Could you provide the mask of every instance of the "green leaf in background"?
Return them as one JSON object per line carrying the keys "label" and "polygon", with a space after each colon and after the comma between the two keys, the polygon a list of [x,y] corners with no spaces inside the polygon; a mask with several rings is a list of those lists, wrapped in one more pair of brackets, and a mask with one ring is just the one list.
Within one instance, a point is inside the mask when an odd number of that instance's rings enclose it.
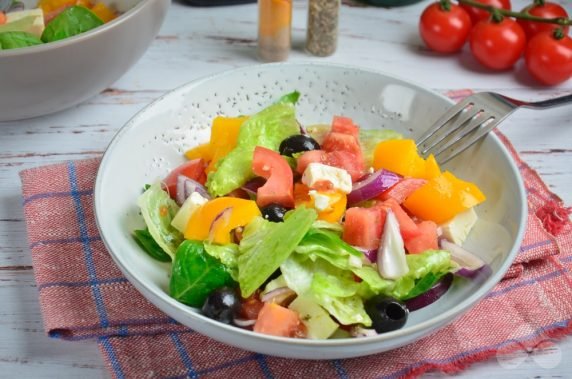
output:
{"label": "green leaf in background", "polygon": [[180,246],[177,251],[173,265],[169,286],[170,296],[187,305],[195,307],[201,307],[210,293],[216,289],[225,286],[234,286],[235,284],[226,267],[218,260],[210,255],[206,252],[202,242],[198,241],[186,240]]}
{"label": "green leaf in background", "polygon": [[133,232],[133,236],[138,245],[150,256],[155,259],[162,262],[171,262],[171,256],[166,253],[155,241],[149,232],[147,228],[143,230],[136,230]]}
{"label": "green leaf in background", "polygon": [[11,32],[4,32],[0,33],[0,50],[5,50],[25,47],[43,44],[41,40],[35,36],[31,34],[26,32],[13,31]]}
{"label": "green leaf in background", "polygon": [[81,6],[71,6],[62,12],[47,24],[41,38],[45,42],[51,42],[71,37],[88,31],[104,24],[104,22],[90,10]]}

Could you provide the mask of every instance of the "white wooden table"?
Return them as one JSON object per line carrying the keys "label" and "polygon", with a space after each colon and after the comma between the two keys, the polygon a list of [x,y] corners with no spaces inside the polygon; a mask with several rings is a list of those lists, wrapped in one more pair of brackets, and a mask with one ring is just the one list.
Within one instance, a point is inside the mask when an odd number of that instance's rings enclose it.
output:
{"label": "white wooden table", "polygon": [[[0,377],[42,378],[49,377],[67,378],[72,377],[99,378],[108,376],[95,342],[66,342],[50,339],[44,335],[27,241],[22,209],[18,172],[26,168],[51,163],[97,156],[101,154],[117,130],[139,110],[166,91],[197,78],[231,68],[255,64],[257,13],[255,4],[220,8],[193,8],[175,2],[172,6],[158,37],[140,61],[111,88],[81,105],[58,114],[30,120],[0,124]],[[417,33],[418,18],[427,2],[411,6],[391,9],[343,5],[341,14],[339,47],[336,55],[320,60],[370,67],[412,80],[438,91],[466,88],[497,91],[524,100],[540,99],[572,92],[572,79],[558,87],[538,88],[527,76],[521,61],[513,72],[487,73],[476,64],[467,49],[458,56],[444,57],[434,55],[423,47]],[[502,127],[524,159],[537,170],[549,185],[568,205],[572,204],[572,106],[545,112],[519,111]],[[510,378],[533,377],[551,378],[572,376],[572,336],[559,342],[556,348],[543,354],[530,355],[517,368],[508,368],[494,359],[474,365],[458,376],[463,378],[500,377]],[[293,22],[293,49],[289,61],[319,60],[303,53],[307,1],[295,1]],[[520,9],[526,4],[526,0],[513,0],[513,8]],[[570,0],[557,0],[572,14]],[[434,377],[444,376],[440,374],[429,374]]]}

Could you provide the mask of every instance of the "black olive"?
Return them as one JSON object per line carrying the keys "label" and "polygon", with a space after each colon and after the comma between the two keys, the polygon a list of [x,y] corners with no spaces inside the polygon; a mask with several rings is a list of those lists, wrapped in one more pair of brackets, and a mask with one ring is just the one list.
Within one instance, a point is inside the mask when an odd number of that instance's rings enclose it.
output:
{"label": "black olive", "polygon": [[228,287],[221,287],[210,293],[202,307],[202,313],[208,317],[227,324],[231,324],[240,307],[240,298],[237,293],[236,289]]}
{"label": "black olive", "polygon": [[261,212],[264,218],[269,221],[274,222],[283,222],[285,213],[286,213],[287,209],[276,203],[272,203],[261,208]]}
{"label": "black olive", "polygon": [[279,151],[281,155],[292,157],[293,154],[306,151],[315,150],[319,150],[320,146],[316,140],[309,136],[299,134],[301,135],[294,135],[287,138],[282,141],[279,147]]}
{"label": "black olive", "polygon": [[399,329],[403,327],[407,320],[409,312],[408,308],[401,302],[391,297],[383,295],[378,295],[365,302],[365,310],[372,320],[374,329],[379,333],[387,332]]}

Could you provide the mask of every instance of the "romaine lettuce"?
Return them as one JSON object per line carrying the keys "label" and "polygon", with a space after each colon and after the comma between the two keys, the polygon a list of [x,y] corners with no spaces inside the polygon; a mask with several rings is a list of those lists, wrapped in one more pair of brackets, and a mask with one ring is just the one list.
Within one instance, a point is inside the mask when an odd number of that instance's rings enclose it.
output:
{"label": "romaine lettuce", "polygon": [[248,297],[268,279],[290,255],[308,231],[318,215],[314,210],[303,207],[299,207],[292,211],[283,223],[272,223],[258,217],[246,227],[239,246],[238,267],[238,279],[243,297]]}
{"label": "romaine lettuce", "polygon": [[371,325],[371,320],[365,311],[362,299],[358,294],[360,286],[354,279],[351,271],[340,269],[320,258],[313,261],[303,254],[293,254],[279,267],[289,287],[299,295],[309,296],[325,309],[341,323],[346,325],[359,323],[367,326]]}
{"label": "romaine lettuce", "polygon": [[210,193],[214,196],[222,196],[242,186],[250,179],[254,177],[251,167],[254,148],[260,146],[273,150],[277,150],[281,141],[290,136],[299,133],[299,127],[295,117],[294,101],[298,98],[292,94],[284,96],[279,102],[270,106],[249,118],[240,128],[236,147],[226,156],[217,162],[216,171],[209,173],[206,185]]}
{"label": "romaine lettuce", "polygon": [[151,186],[139,197],[137,202],[140,208],[143,218],[152,237],[163,250],[173,258],[178,247],[183,240],[183,235],[171,225],[172,220],[175,216],[179,209],[175,201],[170,198],[166,191],[162,191],[159,181]]}

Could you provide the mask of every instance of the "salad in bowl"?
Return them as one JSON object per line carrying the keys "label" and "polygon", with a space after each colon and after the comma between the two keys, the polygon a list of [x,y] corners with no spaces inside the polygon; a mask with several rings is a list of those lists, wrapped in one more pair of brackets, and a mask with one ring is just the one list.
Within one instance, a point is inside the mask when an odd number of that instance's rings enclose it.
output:
{"label": "salad in bowl", "polygon": [[199,309],[203,315],[220,322],[271,336],[316,339],[331,339],[370,336],[397,330],[407,324],[409,314],[437,301],[455,282],[485,281],[491,274],[491,269],[482,259],[462,247],[478,219],[474,208],[485,201],[485,195],[477,185],[439,167],[433,155],[425,159],[418,155],[415,142],[392,130],[360,128],[350,117],[334,113],[326,124],[301,125],[295,113],[300,94],[292,91],[252,114],[220,116],[213,118],[209,141],[185,151],[186,161],[155,182],[141,183],[144,192],[135,200],[146,227],[131,231],[138,245],[154,259],[170,266],[168,294],[183,304]]}
{"label": "salad in bowl", "polygon": [[[198,79],[165,94],[134,116],[115,136],[101,161],[94,192],[95,219],[104,245],[127,280],[151,303],[181,324],[223,343],[264,354],[301,359],[331,359],[357,357],[389,350],[415,341],[452,322],[478,303],[503,277],[517,253],[526,225],[526,197],[518,170],[501,141],[491,134],[442,167],[417,155],[413,141],[451,105],[451,100],[415,84],[377,71],[343,65],[316,63],[280,63],[238,68]],[[154,320],[142,314],[136,322],[153,324]],[[451,197],[439,195],[449,187]]]}

